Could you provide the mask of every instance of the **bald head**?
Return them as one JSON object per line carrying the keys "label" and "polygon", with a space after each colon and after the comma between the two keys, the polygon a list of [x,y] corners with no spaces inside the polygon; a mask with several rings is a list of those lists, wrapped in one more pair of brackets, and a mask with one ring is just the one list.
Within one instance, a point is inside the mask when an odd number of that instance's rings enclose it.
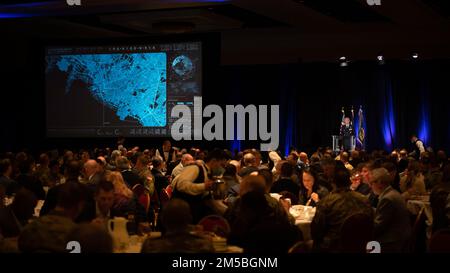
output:
{"label": "bald head", "polygon": [[94,174],[98,171],[98,164],[95,160],[89,159],[91,160],[87,160],[84,164],[84,171],[87,177],[89,177]]}
{"label": "bald head", "polygon": [[181,162],[183,166],[186,166],[191,164],[195,161],[192,155],[187,153],[185,154],[183,154],[181,158]]}
{"label": "bald head", "polygon": [[349,156],[347,152],[342,152],[340,156],[341,161],[345,163],[347,163],[349,159]]}
{"label": "bald head", "polygon": [[308,163],[308,156],[305,152],[301,152],[299,155],[299,159],[304,163]]}
{"label": "bald head", "polygon": [[248,167],[249,166],[255,166],[256,164],[256,158],[252,153],[248,153],[246,154],[245,154],[243,158],[244,164],[244,166]]}
{"label": "bald head", "polygon": [[240,171],[240,162],[236,160],[230,160],[229,163],[230,164],[235,166],[236,168],[237,173],[241,172]]}
{"label": "bald head", "polygon": [[101,162],[102,165],[106,165],[107,162],[105,158],[106,157],[100,156],[97,157],[98,162]]}

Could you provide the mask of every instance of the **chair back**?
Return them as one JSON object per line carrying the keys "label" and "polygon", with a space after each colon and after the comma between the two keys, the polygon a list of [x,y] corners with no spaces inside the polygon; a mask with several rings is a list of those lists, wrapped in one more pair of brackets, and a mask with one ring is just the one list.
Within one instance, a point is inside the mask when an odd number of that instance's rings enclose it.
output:
{"label": "chair back", "polygon": [[418,214],[415,221],[414,221],[411,238],[410,241],[410,246],[409,246],[412,253],[425,253],[426,251],[426,231],[427,227],[426,220],[425,208],[422,208]]}
{"label": "chair back", "polygon": [[136,196],[139,203],[139,204],[143,206],[146,212],[147,213],[148,213],[150,206],[150,196],[149,194],[143,185],[139,184],[137,184],[133,186],[132,190],[135,195]]}
{"label": "chair back", "polygon": [[373,219],[369,215],[362,213],[356,213],[346,218],[341,228],[340,233],[339,252],[356,253],[366,253],[366,247],[367,243],[373,239],[373,232],[374,226]]}
{"label": "chair back", "polygon": [[214,232],[217,235],[221,237],[227,238],[230,233],[231,229],[229,224],[227,220],[221,216],[217,215],[208,215],[201,219],[198,223],[198,225],[202,226],[204,231]]}
{"label": "chair back", "polygon": [[170,201],[172,194],[172,189],[169,184],[169,186],[167,187],[162,189],[160,194],[159,197],[160,204],[160,208],[162,208]]}
{"label": "chair back", "polygon": [[290,254],[307,253],[311,252],[311,250],[312,246],[307,244],[309,243],[304,241],[300,241],[296,243],[288,250],[289,255]]}

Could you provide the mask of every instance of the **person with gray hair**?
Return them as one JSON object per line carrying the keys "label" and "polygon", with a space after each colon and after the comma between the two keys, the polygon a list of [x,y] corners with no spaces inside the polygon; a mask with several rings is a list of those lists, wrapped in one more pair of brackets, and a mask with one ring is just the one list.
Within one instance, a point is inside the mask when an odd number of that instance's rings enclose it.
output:
{"label": "person with gray hair", "polygon": [[373,170],[369,183],[373,191],[379,198],[375,213],[374,228],[374,232],[375,240],[379,242],[381,246],[381,252],[407,252],[409,247],[408,243],[411,235],[411,228],[409,214],[404,200],[400,193],[391,187],[391,178],[388,171],[384,168],[377,168]]}
{"label": "person with gray hair", "polygon": [[116,166],[117,170],[121,172],[122,176],[126,183],[129,188],[132,189],[137,184],[144,184],[143,180],[139,175],[137,171],[132,169],[131,166],[130,162],[126,157],[122,156],[121,156],[116,159]]}
{"label": "person with gray hair", "polygon": [[85,184],[97,185],[101,178],[101,174],[97,171],[99,170],[97,161],[92,159],[88,159],[83,165],[82,177],[81,182]]}

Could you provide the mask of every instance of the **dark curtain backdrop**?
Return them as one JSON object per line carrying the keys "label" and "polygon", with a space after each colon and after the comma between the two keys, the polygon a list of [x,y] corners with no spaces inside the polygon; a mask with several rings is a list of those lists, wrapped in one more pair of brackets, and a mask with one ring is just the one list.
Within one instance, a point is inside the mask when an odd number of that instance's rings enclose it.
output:
{"label": "dark curtain backdrop", "polygon": [[[397,147],[409,147],[410,134],[416,133],[429,147],[450,151],[449,135],[450,111],[449,107],[450,99],[450,61],[428,61],[418,62],[403,61],[388,63],[382,66],[372,62],[351,63],[348,67],[342,67],[332,63],[322,63],[287,65],[222,66],[220,78],[214,101],[230,104],[280,104],[280,150],[286,153],[291,145],[307,151],[313,151],[319,146],[332,146],[331,135],[338,134],[342,106],[346,108],[346,114],[350,115],[351,106],[354,106],[355,116],[358,115],[359,105],[363,107],[366,124],[366,146],[368,150],[379,149],[390,150]],[[240,148],[251,147],[253,143],[241,143]]]}
{"label": "dark curtain backdrop", "polygon": [[[389,149],[409,146],[409,134],[416,133],[430,146],[436,149],[442,148],[450,152],[450,112],[449,108],[450,96],[450,60],[413,62],[409,61],[388,62],[382,67],[373,62],[360,62],[352,63],[347,67],[340,67],[334,63],[322,63],[275,65],[223,66],[208,74],[210,83],[204,89],[203,105],[215,103],[223,106],[227,104],[280,105],[280,151],[286,153],[292,145],[310,152],[321,146],[331,146],[331,134],[337,134],[341,117],[341,107],[345,107],[348,115],[353,104],[356,117],[359,105],[363,106],[367,126],[366,130],[367,150],[380,149]],[[103,146],[114,145],[116,139],[45,139],[45,104],[42,63],[27,66],[9,65],[0,65],[1,95],[1,150],[18,150],[25,148],[38,151],[57,147],[62,148],[69,147],[74,148],[98,145]],[[241,141],[224,141],[206,144],[218,146],[241,149],[249,147],[259,147],[259,142]],[[160,144],[161,139],[132,139],[128,142],[147,146]]]}

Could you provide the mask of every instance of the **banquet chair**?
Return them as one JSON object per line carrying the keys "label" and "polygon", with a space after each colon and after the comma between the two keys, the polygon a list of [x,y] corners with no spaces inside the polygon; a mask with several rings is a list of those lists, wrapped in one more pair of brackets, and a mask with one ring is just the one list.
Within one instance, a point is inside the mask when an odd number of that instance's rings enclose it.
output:
{"label": "banquet chair", "polygon": [[229,224],[227,220],[221,216],[217,215],[208,215],[201,219],[198,223],[198,225],[202,226],[204,231],[214,232],[217,235],[221,237],[227,238],[230,233],[231,229]]}
{"label": "banquet chair", "polygon": [[173,190],[172,185],[169,184],[168,186],[164,188],[165,193],[168,195],[169,199],[172,197]]}
{"label": "banquet chair", "polygon": [[310,253],[312,249],[312,240],[308,241],[303,241],[303,240],[296,243],[288,250],[288,254],[308,253]]}
{"label": "banquet chair", "polygon": [[139,184],[136,184],[132,189],[133,193],[135,194],[140,205],[142,205],[147,213],[148,213],[150,206],[150,196],[149,194],[143,185]]}
{"label": "banquet chair", "polygon": [[430,240],[429,247],[429,252],[434,253],[450,253],[450,229],[446,228],[448,229],[442,229],[433,234],[433,235]]}
{"label": "banquet chair", "polygon": [[167,187],[162,189],[160,194],[159,196],[160,204],[160,208],[164,207],[170,200],[171,198],[172,192],[171,188]]}
{"label": "banquet chair", "polygon": [[373,220],[369,215],[361,213],[356,213],[346,218],[341,228],[340,233],[340,239],[338,251],[348,253],[366,253],[366,247],[367,243],[373,239],[373,231],[374,227]]}
{"label": "banquet chair", "polygon": [[409,249],[412,253],[425,253],[426,251],[426,231],[427,227],[426,220],[427,220],[425,212],[425,208],[422,208],[418,214],[415,221],[413,226]]}

